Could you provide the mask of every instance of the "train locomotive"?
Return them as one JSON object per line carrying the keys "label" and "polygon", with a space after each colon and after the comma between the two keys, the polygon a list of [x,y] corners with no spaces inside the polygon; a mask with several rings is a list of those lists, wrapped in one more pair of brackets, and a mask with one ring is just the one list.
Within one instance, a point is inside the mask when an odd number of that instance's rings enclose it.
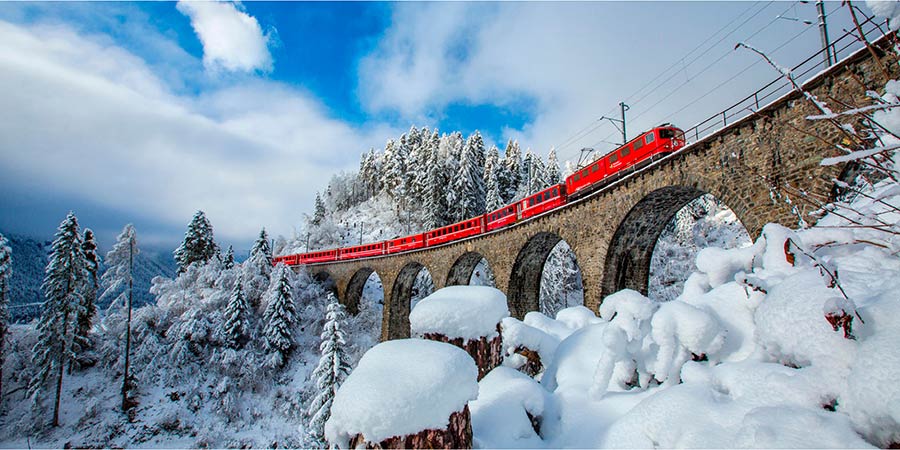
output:
{"label": "train locomotive", "polygon": [[273,264],[283,263],[290,266],[332,262],[387,255],[437,246],[511,226],[519,222],[558,208],[598,190],[620,178],[649,164],[659,158],[677,151],[686,145],[684,132],[668,123],[645,132],[609,153],[580,168],[565,179],[564,183],[551,186],[514,203],[476,217],[429,231],[370,244],[274,257]]}

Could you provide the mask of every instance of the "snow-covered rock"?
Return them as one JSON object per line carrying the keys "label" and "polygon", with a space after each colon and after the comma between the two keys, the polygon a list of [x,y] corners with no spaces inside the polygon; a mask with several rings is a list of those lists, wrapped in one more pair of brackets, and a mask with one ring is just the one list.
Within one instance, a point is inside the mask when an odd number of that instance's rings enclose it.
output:
{"label": "snow-covered rock", "polygon": [[450,339],[459,338],[466,340],[478,339],[482,337],[492,339],[498,335],[497,327],[501,320],[509,315],[505,293],[497,289],[486,286],[451,286],[438,290],[417,303],[410,314],[411,333],[415,336],[422,336],[433,333],[443,335]]}
{"label": "snow-covered rock", "polygon": [[367,352],[337,393],[331,411],[332,415],[325,426],[326,437],[330,443],[346,448],[352,438],[360,434],[369,442],[378,443],[391,437],[415,434],[424,430],[446,428],[451,414],[462,411],[468,402],[478,397],[477,369],[471,357],[459,348],[448,344],[418,339],[405,339],[381,343]]}
{"label": "snow-covered rock", "polygon": [[474,446],[481,448],[542,448],[545,444],[535,429],[535,424],[541,422],[546,413],[553,413],[553,396],[530,377],[508,367],[497,367],[479,382],[479,394],[478,399],[470,403],[474,435],[478,437]]}

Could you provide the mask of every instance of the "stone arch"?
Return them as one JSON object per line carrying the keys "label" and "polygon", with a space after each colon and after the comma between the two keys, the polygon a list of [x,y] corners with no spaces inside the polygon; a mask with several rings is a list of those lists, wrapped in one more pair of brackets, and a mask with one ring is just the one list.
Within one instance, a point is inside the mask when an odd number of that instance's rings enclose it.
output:
{"label": "stone arch", "polygon": [[619,290],[627,288],[647,295],[651,257],[657,241],[662,231],[680,209],[706,192],[692,186],[669,186],[652,191],[634,205],[617,227],[607,250],[601,287],[601,299]]}
{"label": "stone arch", "polygon": [[356,315],[359,311],[359,307],[362,297],[364,288],[368,279],[375,270],[369,267],[363,267],[354,273],[349,282],[345,291],[345,295],[346,299],[344,304],[349,314]]}
{"label": "stone arch", "polygon": [[427,270],[424,265],[415,261],[413,261],[405,264],[399,272],[393,284],[390,299],[390,314],[388,323],[386,336],[388,340],[406,338],[410,337],[410,324],[409,320],[410,308],[410,304],[417,275],[423,270]]}
{"label": "stone arch", "polygon": [[472,251],[468,251],[462,255],[453,263],[447,276],[447,280],[444,286],[465,285],[469,285],[474,271],[482,259],[487,259],[480,253]]}
{"label": "stone arch", "polygon": [[560,310],[574,306],[583,306],[585,302],[584,276],[577,256],[567,240],[561,239],[550,251],[542,269],[541,282],[539,290],[539,311],[549,317],[555,317]]}
{"label": "stone arch", "polygon": [[544,265],[551,251],[563,239],[556,234],[548,232],[540,232],[529,238],[518,254],[511,270],[507,292],[508,304],[511,315],[522,320],[527,312],[540,310],[540,284]]}

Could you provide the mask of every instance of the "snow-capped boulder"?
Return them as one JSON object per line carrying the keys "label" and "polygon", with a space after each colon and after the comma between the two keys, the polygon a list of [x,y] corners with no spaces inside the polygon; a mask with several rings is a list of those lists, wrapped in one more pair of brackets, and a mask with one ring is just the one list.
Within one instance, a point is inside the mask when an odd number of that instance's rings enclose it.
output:
{"label": "snow-capped boulder", "polygon": [[465,350],[475,361],[479,369],[479,379],[502,362],[500,328],[500,322],[509,315],[505,294],[495,288],[484,286],[452,286],[438,290],[416,304],[410,315],[411,333],[415,336],[437,341],[449,343]]}
{"label": "snow-capped boulder", "polygon": [[463,351],[449,344],[419,339],[405,339],[381,343],[367,352],[335,396],[330,418],[325,425],[325,436],[331,444],[343,448],[376,445],[380,448],[469,448],[472,442],[470,419],[467,403],[478,397],[477,369],[471,357]]}

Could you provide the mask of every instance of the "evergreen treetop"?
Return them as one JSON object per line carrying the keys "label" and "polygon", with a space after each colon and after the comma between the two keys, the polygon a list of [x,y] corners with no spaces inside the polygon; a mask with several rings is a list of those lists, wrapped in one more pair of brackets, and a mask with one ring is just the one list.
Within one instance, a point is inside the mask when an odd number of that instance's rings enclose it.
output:
{"label": "evergreen treetop", "polygon": [[182,273],[186,270],[188,266],[194,263],[206,263],[218,254],[218,247],[214,240],[213,229],[203,211],[197,211],[188,227],[182,244],[175,250],[174,255],[178,268],[178,274]]}
{"label": "evergreen treetop", "polygon": [[251,257],[258,256],[265,259],[267,265],[271,266],[273,257],[268,235],[264,227],[260,232],[259,236],[251,250],[250,255]]}
{"label": "evergreen treetop", "polygon": [[228,249],[226,252],[223,262],[223,269],[232,269],[235,263],[233,246],[229,245]]}
{"label": "evergreen treetop", "polygon": [[137,243],[135,229],[133,224],[127,224],[119,234],[115,243],[111,249],[106,255],[105,262],[107,268],[101,278],[104,291],[100,298],[115,296],[110,305],[116,304],[127,295],[126,289],[129,283],[133,282],[133,273],[132,269],[134,257],[140,253]]}

